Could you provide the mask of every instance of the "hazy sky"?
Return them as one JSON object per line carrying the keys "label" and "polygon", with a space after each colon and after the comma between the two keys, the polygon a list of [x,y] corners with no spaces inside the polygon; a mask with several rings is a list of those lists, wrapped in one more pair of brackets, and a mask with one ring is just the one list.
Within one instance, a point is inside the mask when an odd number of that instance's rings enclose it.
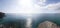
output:
{"label": "hazy sky", "polygon": [[51,13],[60,12],[60,0],[0,0],[0,11],[8,13],[33,13],[31,12],[36,13]]}

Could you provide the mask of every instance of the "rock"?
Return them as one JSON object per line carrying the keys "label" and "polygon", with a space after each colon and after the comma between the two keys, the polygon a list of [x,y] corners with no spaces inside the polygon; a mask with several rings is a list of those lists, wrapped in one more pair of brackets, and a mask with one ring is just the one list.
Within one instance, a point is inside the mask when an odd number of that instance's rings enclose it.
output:
{"label": "rock", "polygon": [[[45,21],[41,23],[40,23],[38,27],[39,28],[58,28],[56,23],[50,22],[52,21]],[[58,27],[60,28],[60,26]]]}
{"label": "rock", "polygon": [[0,18],[1,20],[4,16],[5,18],[5,13],[1,12],[0,13]]}

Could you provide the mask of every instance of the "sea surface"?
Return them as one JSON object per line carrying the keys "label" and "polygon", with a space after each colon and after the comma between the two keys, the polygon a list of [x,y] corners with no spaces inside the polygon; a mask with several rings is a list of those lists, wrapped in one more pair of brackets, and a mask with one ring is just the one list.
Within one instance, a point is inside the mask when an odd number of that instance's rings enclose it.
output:
{"label": "sea surface", "polygon": [[10,13],[5,13],[5,17],[1,20],[0,19],[0,24],[17,24],[16,28],[25,28],[26,21],[26,17],[21,15],[22,14]]}
{"label": "sea surface", "polygon": [[[37,14],[32,14],[32,25],[31,23],[32,27],[30,28],[37,28],[40,23],[46,21],[51,21],[57,24],[58,25],[60,25],[60,13],[41,13]],[[13,23],[11,22],[15,23],[18,22],[18,24],[17,28],[26,28],[26,24],[27,20],[26,22],[28,16],[27,16],[24,14],[11,13],[4,13],[7,15],[2,19],[4,20],[0,20],[0,24],[4,23],[2,24],[9,23]]]}
{"label": "sea surface", "polygon": [[[50,21],[60,26],[60,13],[39,13],[41,14],[37,14],[33,15],[36,17],[33,17],[32,28],[38,28],[39,24],[45,21]],[[35,16],[36,15],[38,16]]]}

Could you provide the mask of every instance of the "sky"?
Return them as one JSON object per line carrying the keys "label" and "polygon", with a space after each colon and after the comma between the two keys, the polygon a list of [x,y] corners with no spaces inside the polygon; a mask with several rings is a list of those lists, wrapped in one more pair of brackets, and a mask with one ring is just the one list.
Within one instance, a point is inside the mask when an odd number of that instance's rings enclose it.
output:
{"label": "sky", "polygon": [[13,13],[29,13],[27,14],[34,13],[60,13],[60,5],[59,7],[60,3],[60,0],[0,0],[0,12]]}

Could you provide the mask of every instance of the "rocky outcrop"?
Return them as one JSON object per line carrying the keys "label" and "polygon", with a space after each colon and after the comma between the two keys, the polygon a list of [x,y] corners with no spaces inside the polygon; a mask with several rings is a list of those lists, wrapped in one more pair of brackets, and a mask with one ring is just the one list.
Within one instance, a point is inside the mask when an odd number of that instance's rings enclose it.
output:
{"label": "rocky outcrop", "polygon": [[0,13],[0,18],[1,20],[4,16],[5,18],[5,13],[1,12]]}
{"label": "rocky outcrop", "polygon": [[58,25],[54,23],[49,21],[45,21],[45,22],[40,23],[38,27],[39,28],[60,28],[60,26],[56,26]]}

